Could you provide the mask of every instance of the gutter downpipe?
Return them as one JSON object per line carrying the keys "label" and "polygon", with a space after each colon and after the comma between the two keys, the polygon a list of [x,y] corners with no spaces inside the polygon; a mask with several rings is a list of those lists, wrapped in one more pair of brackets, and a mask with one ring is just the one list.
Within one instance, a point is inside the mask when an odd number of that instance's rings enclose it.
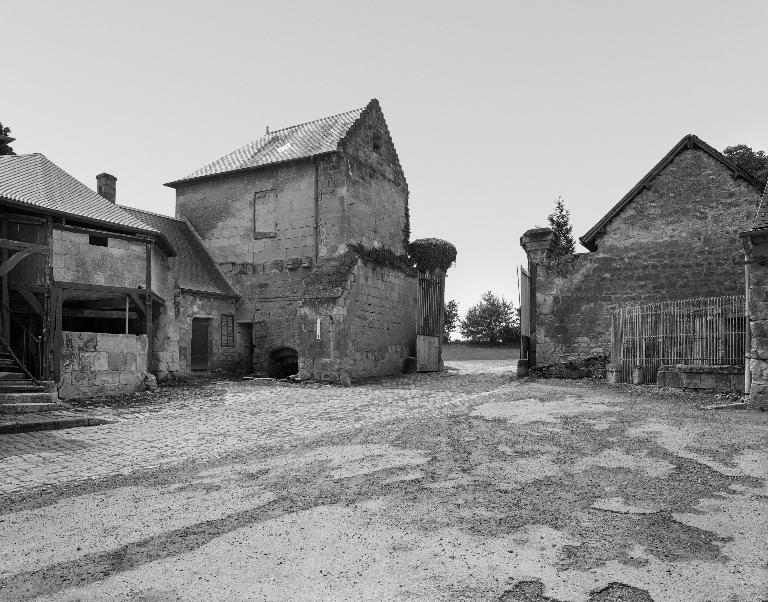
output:
{"label": "gutter downpipe", "polygon": [[745,395],[749,395],[751,387],[751,334],[750,311],[750,276],[751,242],[750,238],[746,237],[743,240],[744,255],[745,261],[744,267],[745,283],[745,320],[746,324],[745,333],[745,382],[744,380]]}

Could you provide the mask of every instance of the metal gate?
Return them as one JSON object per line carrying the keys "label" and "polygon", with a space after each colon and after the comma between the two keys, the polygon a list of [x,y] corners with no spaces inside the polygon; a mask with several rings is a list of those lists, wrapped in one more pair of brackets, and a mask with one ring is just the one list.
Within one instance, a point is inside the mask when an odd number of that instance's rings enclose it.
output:
{"label": "metal gate", "polygon": [[725,296],[677,301],[671,301],[617,309],[612,316],[612,362],[621,366],[621,381],[632,382],[632,370],[637,366],[643,368],[644,382],[655,383],[659,366],[667,364],[720,365],[744,366],[745,362],[745,347],[746,325],[744,296]]}
{"label": "metal gate", "polygon": [[444,275],[439,273],[420,273],[418,280],[418,309],[417,344],[417,368],[418,372],[436,371],[440,369],[440,360],[442,345],[444,289]]}

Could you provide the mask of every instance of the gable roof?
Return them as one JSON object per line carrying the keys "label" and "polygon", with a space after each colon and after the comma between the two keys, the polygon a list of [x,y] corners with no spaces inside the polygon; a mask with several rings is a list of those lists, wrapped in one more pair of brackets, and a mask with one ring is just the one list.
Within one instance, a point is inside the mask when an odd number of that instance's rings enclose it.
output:
{"label": "gable roof", "polygon": [[143,222],[89,188],[41,154],[36,153],[26,155],[8,155],[0,156],[0,198],[17,205],[36,208],[46,213],[75,219],[91,224],[105,226],[121,231],[144,234],[158,238],[172,256],[175,250],[162,233]]}
{"label": "gable roof", "polygon": [[179,287],[184,290],[237,297],[238,295],[221,272],[201,240],[187,221],[157,214],[130,207],[121,207],[124,211],[146,223],[166,235],[176,249],[176,256],[168,261],[178,280]]}
{"label": "gable roof", "polygon": [[745,237],[749,237],[755,234],[765,235],[768,230],[768,206],[767,208],[766,203],[768,192],[768,183],[766,186],[761,197],[757,212],[754,220],[749,230],[741,233],[740,236]]}
{"label": "gable roof", "polygon": [[681,139],[648,173],[599,221],[584,235],[578,239],[589,251],[597,251],[596,240],[605,226],[612,220],[633,200],[642,192],[646,185],[670,164],[676,156],[682,152],[695,148],[704,152],[722,164],[733,173],[737,175],[761,191],[765,188],[765,183],[738,166],[718,151],[693,134],[688,134]]}
{"label": "gable roof", "polygon": [[366,107],[352,110],[328,117],[274,131],[228,154],[180,179],[167,183],[169,187],[188,181],[295,160],[308,158],[337,151],[352,127],[368,109],[378,105],[378,100],[372,99]]}

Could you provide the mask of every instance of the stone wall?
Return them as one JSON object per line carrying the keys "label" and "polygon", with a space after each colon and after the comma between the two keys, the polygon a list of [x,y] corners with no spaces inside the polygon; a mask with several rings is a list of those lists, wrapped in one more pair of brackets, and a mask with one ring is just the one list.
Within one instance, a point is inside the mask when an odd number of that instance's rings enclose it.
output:
{"label": "stone wall", "polygon": [[[768,264],[750,264],[749,271],[749,304],[751,341],[749,358],[749,367],[751,374],[750,400],[755,406],[768,408]],[[763,236],[756,236],[751,239],[751,254],[752,258],[763,257],[768,257],[768,240]]]}
{"label": "stone wall", "polygon": [[61,377],[57,387],[60,399],[66,399],[130,393],[143,388],[144,380],[147,370],[147,335],[132,335],[63,331],[61,335],[62,342],[61,365]]}
{"label": "stone wall", "polygon": [[[108,247],[89,244],[89,233],[58,228],[54,228],[52,245],[53,259],[53,277],[56,282],[73,282],[107,286],[135,288],[139,286],[146,286],[146,245],[142,242],[135,242],[120,238],[108,237]],[[93,232],[97,236],[104,236],[99,232]]]}
{"label": "stone wall", "polygon": [[[415,355],[417,320],[417,278],[389,268],[369,264],[359,261],[353,271],[347,292],[334,304],[306,303],[300,308],[299,314],[303,327],[302,331],[304,347],[300,349],[300,369],[314,378],[335,381],[345,372],[351,379],[402,373],[406,357]],[[316,320],[320,318],[321,340],[316,339]]]}
{"label": "stone wall", "polygon": [[529,257],[531,271],[535,273],[535,330],[536,364],[545,364],[610,354],[610,313],[616,307],[687,298],[744,294],[743,266],[733,264],[741,255],[740,232],[748,228],[759,200],[760,192],[742,180],[734,178],[725,166],[698,149],[682,151],[609,225],[597,241],[598,251],[570,256],[558,260],[546,259],[546,252]]}
{"label": "stone wall", "polygon": [[383,115],[379,107],[375,105],[363,113],[361,119],[349,133],[343,144],[344,154],[347,162],[348,212],[349,233],[347,242],[357,242],[370,246],[381,245],[392,249],[398,253],[405,253],[404,232],[407,217],[408,187]]}
{"label": "stone wall", "polygon": [[159,369],[164,368],[171,373],[176,365],[181,373],[191,373],[190,357],[193,319],[202,318],[209,320],[209,372],[235,371],[239,364],[238,343],[231,347],[223,346],[221,336],[221,314],[236,314],[236,303],[231,299],[191,292],[180,291],[176,301],[177,350],[169,349],[155,351]]}

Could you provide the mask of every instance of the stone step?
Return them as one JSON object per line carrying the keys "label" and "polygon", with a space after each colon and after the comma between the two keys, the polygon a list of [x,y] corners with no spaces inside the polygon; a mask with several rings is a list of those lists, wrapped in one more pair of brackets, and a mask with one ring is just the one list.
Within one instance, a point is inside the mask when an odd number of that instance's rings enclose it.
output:
{"label": "stone step", "polygon": [[17,371],[0,371],[0,381],[7,380],[20,380],[24,378],[21,372]]}
{"label": "stone step", "polygon": [[40,385],[36,385],[30,380],[0,380],[0,393],[19,392],[46,392],[46,388]]}
{"label": "stone step", "polygon": [[18,414],[36,412],[34,413],[51,411],[60,407],[59,404],[52,402],[20,402],[16,403],[0,403],[0,414]]}
{"label": "stone step", "polygon": [[10,404],[49,403],[55,403],[55,399],[51,393],[38,391],[32,392],[4,392],[0,391],[0,407]]}

